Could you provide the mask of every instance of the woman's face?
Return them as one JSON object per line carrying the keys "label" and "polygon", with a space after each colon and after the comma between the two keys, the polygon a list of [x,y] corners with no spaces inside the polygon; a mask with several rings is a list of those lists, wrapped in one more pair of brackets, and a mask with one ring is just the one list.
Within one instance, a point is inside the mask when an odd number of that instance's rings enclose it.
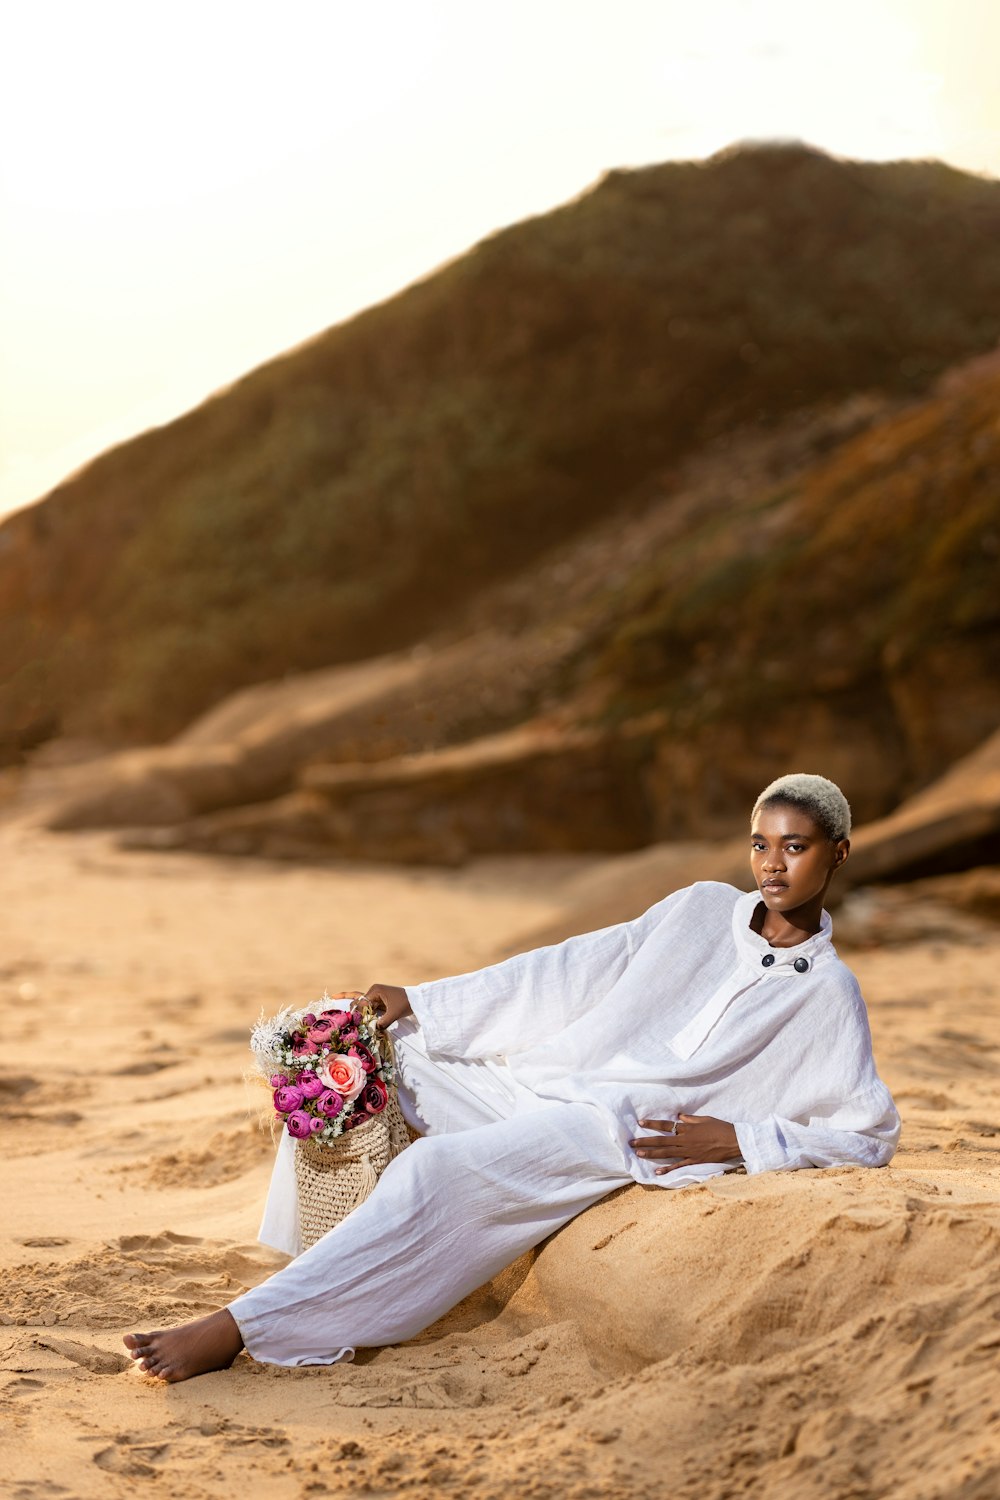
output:
{"label": "woman's face", "polygon": [[823,898],[834,870],[848,857],[849,845],[847,839],[836,843],[829,839],[808,814],[789,804],[773,803],[759,810],[751,834],[751,868],[762,899],[769,910],[788,913]]}

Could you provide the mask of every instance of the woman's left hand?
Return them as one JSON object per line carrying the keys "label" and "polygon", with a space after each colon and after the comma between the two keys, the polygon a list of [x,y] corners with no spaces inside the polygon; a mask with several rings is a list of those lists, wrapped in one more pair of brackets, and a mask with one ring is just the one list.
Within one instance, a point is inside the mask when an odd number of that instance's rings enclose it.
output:
{"label": "woman's left hand", "polygon": [[672,1120],[641,1119],[637,1122],[641,1128],[661,1132],[656,1136],[637,1137],[629,1142],[639,1157],[665,1161],[655,1169],[655,1175],[661,1175],[689,1165],[729,1161],[739,1157],[741,1153],[734,1125],[714,1117],[681,1114]]}

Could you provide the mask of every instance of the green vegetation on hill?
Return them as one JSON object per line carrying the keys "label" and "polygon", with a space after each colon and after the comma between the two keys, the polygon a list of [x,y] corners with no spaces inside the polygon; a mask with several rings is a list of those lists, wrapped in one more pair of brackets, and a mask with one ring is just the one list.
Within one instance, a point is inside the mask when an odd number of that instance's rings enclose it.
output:
{"label": "green vegetation on hill", "polygon": [[[234,687],[289,671],[357,658],[417,639],[475,591],[611,509],[670,462],[735,423],[769,422],[796,408],[856,390],[920,391],[947,364],[991,345],[1000,335],[1000,185],[927,163],[861,165],[790,145],[729,152],[705,165],[675,164],[611,174],[575,203],[497,234],[431,278],[264,367],[180,420],[113,451],[0,529],[0,733],[10,749],[55,733],[91,733],[136,740],[166,736]],[[704,581],[704,598],[680,600],[656,640],[730,607],[727,575]],[[636,681],[638,644],[622,668]]]}
{"label": "green vegetation on hill", "polygon": [[[577,663],[575,684],[601,688],[599,717],[611,725],[653,715],[669,762],[679,751],[710,766],[714,757],[726,763],[726,802],[750,794],[769,757],[796,763],[809,752],[857,788],[865,817],[881,813],[985,739],[1000,722],[1000,436],[1000,369],[979,371],[941,393],[872,426],[784,485],[690,528],[679,546],[654,548],[595,612],[600,624]],[[698,781],[710,803],[710,774]]]}

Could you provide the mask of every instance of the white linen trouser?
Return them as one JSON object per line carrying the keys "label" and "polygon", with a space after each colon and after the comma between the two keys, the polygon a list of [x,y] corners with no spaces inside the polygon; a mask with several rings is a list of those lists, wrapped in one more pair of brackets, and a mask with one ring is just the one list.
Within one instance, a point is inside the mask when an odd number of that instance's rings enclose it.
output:
{"label": "white linen trouser", "polygon": [[[597,1109],[585,1104],[544,1100],[516,1082],[502,1063],[427,1055],[416,1020],[407,1019],[395,1028],[399,1099],[404,1115],[415,1128],[428,1132],[388,1165],[372,1195],[311,1248],[229,1306],[249,1353],[259,1361],[288,1366],[333,1363],[352,1356],[356,1346],[382,1346],[411,1338],[533,1246],[615,1188],[632,1181]],[[262,1232],[283,1219],[287,1238],[289,1205],[293,1206],[294,1176],[290,1146],[282,1142]]]}

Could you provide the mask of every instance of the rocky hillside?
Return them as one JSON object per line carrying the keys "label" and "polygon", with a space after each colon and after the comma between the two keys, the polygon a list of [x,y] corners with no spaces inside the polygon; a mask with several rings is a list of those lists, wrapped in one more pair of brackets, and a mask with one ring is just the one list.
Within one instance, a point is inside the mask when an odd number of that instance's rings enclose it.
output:
{"label": "rocky hillside", "polygon": [[[165,738],[238,686],[402,648],[448,623],[488,585],[603,519],[670,493],[672,466],[741,426],[769,427],[796,412],[865,391],[912,398],[950,363],[990,347],[1000,335],[1000,185],[928,163],[862,166],[791,146],[729,152],[705,165],[677,164],[611,174],[576,203],[498,234],[434,276],[258,371],[180,420],[116,449],[0,528],[0,739],[9,760],[54,736],[89,735],[123,743]],[[923,651],[930,620],[971,638],[990,629],[980,582],[956,584],[960,568],[986,566],[963,490],[961,519],[933,540],[954,493],[945,471],[924,472],[921,445],[937,428],[906,437],[906,473],[881,465],[877,447],[855,453],[867,476],[862,500],[849,467],[832,471],[801,495],[763,494],[739,533],[756,558],[751,572],[725,530],[693,536],[688,562],[650,563],[622,592],[615,629],[596,628],[594,647],[570,674],[579,686],[590,672],[611,718],[653,707],[697,746],[708,727],[725,751],[731,723],[745,740],[766,702],[760,749],[775,723],[792,724],[789,692],[828,702],[831,735],[866,711],[871,684],[894,756],[901,699],[885,694],[886,669],[905,684],[909,651]],[[941,730],[930,711],[913,767],[919,775],[967,728]],[[938,580],[894,593],[914,558]],[[843,574],[857,541],[871,587]],[[858,589],[868,603],[854,623],[843,609]],[[932,693],[953,676],[933,653]],[[613,703],[599,680],[621,675],[623,696]],[[958,477],[965,486],[987,460],[971,455]]]}
{"label": "rocky hillside", "polygon": [[[1000,690],[993,665],[1000,655],[1000,360],[992,356],[955,371],[920,402],[856,401],[770,429],[728,432],[664,475],[662,493],[586,530],[506,582],[484,589],[452,625],[414,650],[246,689],[225,701],[169,744],[58,772],[36,767],[28,783],[49,807],[52,826],[157,825],[154,843],[245,853],[451,860],[493,849],[631,849],[653,842],[727,837],[744,823],[747,805],[776,771],[793,766],[821,769],[846,786],[859,824],[886,814],[979,744],[1000,724]],[[961,860],[988,857],[970,844]]]}
{"label": "rocky hillside", "polygon": [[1000,360],[985,360],[946,382],[932,398],[878,421],[815,464],[688,528],[680,546],[653,548],[623,584],[609,589],[601,624],[577,663],[576,685],[588,684],[600,695],[599,721],[616,725],[652,713],[657,742],[653,799],[666,823],[691,831],[688,810],[712,805],[714,780],[723,768],[727,796],[752,797],[772,765],[813,761],[866,793],[865,816],[885,809],[932,778],[984,739],[1000,721],[1000,418]]}

